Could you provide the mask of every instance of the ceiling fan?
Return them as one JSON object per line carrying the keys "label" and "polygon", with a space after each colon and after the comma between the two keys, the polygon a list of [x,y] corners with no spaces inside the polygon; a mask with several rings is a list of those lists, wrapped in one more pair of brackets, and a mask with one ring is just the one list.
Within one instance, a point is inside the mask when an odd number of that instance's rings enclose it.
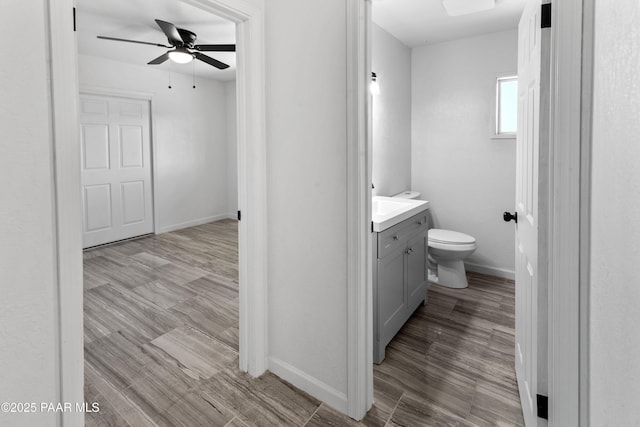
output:
{"label": "ceiling fan", "polygon": [[208,56],[200,52],[235,52],[235,44],[194,44],[197,36],[194,32],[181,28],[177,28],[174,24],[157,19],[155,21],[167,37],[169,45],[104,36],[96,36],[101,39],[151,45],[171,49],[158,57],[147,63],[151,65],[161,64],[170,59],[175,62],[183,64],[190,62],[195,58],[219,69],[227,69],[229,65]]}

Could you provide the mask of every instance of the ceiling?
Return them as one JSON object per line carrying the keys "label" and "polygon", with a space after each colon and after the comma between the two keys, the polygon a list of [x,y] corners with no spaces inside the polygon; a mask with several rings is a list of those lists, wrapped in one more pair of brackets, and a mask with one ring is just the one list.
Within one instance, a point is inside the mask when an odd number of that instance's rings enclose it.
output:
{"label": "ceiling", "polygon": [[[495,32],[517,28],[518,22],[524,7],[526,0],[495,0],[496,5],[494,9],[466,15],[452,17],[447,14],[441,0],[373,0],[372,17],[374,22],[409,47],[414,47]],[[472,2],[476,0],[466,0]]]}
{"label": "ceiling", "polygon": [[231,52],[206,52],[206,54],[231,66],[227,70],[221,70],[197,60],[187,64],[178,64],[168,61],[159,65],[147,65],[148,62],[164,53],[167,49],[160,47],[115,41],[96,39],[97,35],[166,44],[168,40],[153,19],[159,19],[173,23],[178,27],[190,30],[197,34],[196,44],[235,44],[235,24],[203,10],[177,0],[77,0],[76,11],[76,24],[79,53],[106,58],[123,62],[191,75],[195,71],[196,76],[228,81],[235,79],[236,55]]}

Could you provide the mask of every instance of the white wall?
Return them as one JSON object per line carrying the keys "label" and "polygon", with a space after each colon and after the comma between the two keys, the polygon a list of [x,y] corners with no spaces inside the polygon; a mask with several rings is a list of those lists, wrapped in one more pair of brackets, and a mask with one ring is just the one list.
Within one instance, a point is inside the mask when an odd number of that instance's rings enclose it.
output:
{"label": "white wall", "polygon": [[238,209],[238,178],[237,174],[238,170],[237,165],[238,160],[237,157],[237,111],[236,88],[236,81],[225,82],[225,95],[226,99],[227,119],[226,127],[227,133],[227,211],[233,215]]}
{"label": "white wall", "polygon": [[[49,90],[47,78],[45,31],[45,2],[13,2],[0,13],[0,38],[6,40],[23,33],[23,42],[29,45],[29,49],[21,50],[12,48],[7,44],[0,45],[0,54],[3,64],[0,68],[0,178],[0,245],[0,384],[0,402],[54,402],[58,400],[59,390],[57,311],[54,216],[52,172]],[[50,413],[20,414],[0,413],[0,425],[15,426],[54,425],[59,415]],[[26,27],[25,23],[40,23]]]}
{"label": "white wall", "polygon": [[300,387],[346,410],[347,316],[346,310],[347,288],[346,117],[346,0],[326,0],[314,2],[303,2],[296,0],[269,0],[266,5],[266,93],[268,165],[268,237],[269,369]]}
{"label": "white wall", "polygon": [[376,74],[380,89],[380,94],[372,97],[372,181],[375,186],[373,195],[391,196],[405,190],[410,189],[411,181],[411,49],[378,26],[374,24],[372,30],[372,69]]}
{"label": "white wall", "polygon": [[79,55],[79,78],[81,87],[94,87],[152,93],[152,136],[154,143],[157,176],[154,182],[155,203],[157,208],[156,231],[164,232],[199,224],[223,218],[234,212],[228,201],[228,138],[227,131],[228,119],[226,84],[215,80],[200,78],[196,79],[196,89],[192,89],[192,76],[172,72],[171,77],[172,89],[168,89],[169,77],[167,71],[154,69],[149,66],[138,66],[90,56]]}
{"label": "white wall", "polygon": [[640,419],[640,337],[637,329],[640,322],[640,210],[640,145],[637,140],[640,132],[640,4],[635,0],[620,0],[613,7],[601,2],[596,2],[595,25],[593,142],[592,162],[590,312],[590,421],[592,426],[612,426],[637,425]]}
{"label": "white wall", "polygon": [[412,52],[412,188],[422,193],[422,197],[431,202],[431,211],[436,228],[445,228],[469,234],[477,239],[478,249],[468,260],[468,268],[513,278],[514,264],[514,226],[503,222],[501,212],[515,208],[515,139],[491,139],[490,135],[495,96],[495,79],[500,73],[517,73],[517,31],[513,30],[415,48]]}

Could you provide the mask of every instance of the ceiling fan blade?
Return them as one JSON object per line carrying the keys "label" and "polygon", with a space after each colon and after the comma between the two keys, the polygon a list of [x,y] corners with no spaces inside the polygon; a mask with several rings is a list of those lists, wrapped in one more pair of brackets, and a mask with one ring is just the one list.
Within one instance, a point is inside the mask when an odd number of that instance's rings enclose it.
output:
{"label": "ceiling fan blade", "polygon": [[208,56],[198,52],[194,52],[193,55],[194,55],[196,59],[200,60],[219,69],[225,69],[229,67],[230,66],[226,64]]}
{"label": "ceiling fan blade", "polygon": [[161,47],[170,48],[173,46],[167,46],[167,45],[149,42],[146,42],[133,40],[118,38],[103,36],[97,36],[98,39],[112,40],[117,41],[133,43],[151,45]]}
{"label": "ceiling fan blade", "polygon": [[147,63],[150,65],[155,65],[163,63],[169,59],[169,55],[167,51],[166,53],[163,54],[149,62]]}
{"label": "ceiling fan blade", "polygon": [[185,42],[180,35],[175,25],[171,23],[157,19],[155,21],[165,34],[172,45],[177,45],[182,46]]}
{"label": "ceiling fan blade", "polygon": [[195,45],[194,48],[199,51],[206,51],[227,52],[236,52],[236,44],[202,44],[200,45]]}

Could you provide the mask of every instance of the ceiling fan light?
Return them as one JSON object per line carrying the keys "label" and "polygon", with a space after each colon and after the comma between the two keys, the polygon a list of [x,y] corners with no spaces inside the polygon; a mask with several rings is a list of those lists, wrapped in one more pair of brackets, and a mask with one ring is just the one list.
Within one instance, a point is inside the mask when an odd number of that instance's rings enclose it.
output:
{"label": "ceiling fan light", "polygon": [[192,54],[183,48],[176,48],[176,49],[168,53],[169,59],[176,63],[185,64],[191,62],[194,58]]}

